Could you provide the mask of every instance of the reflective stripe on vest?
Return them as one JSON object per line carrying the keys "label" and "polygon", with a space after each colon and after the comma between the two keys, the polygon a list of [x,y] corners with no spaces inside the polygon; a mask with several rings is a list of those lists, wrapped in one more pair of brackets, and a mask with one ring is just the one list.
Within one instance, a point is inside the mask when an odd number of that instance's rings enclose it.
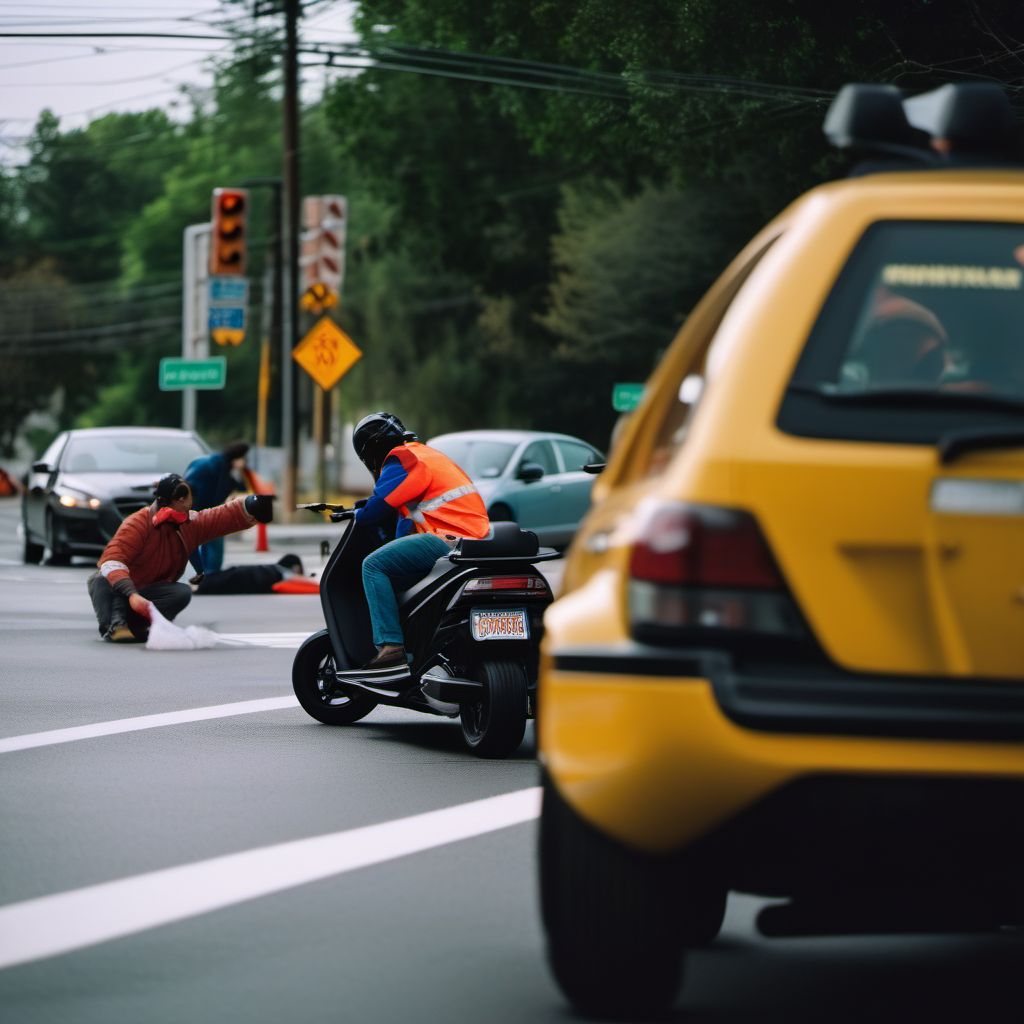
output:
{"label": "reflective stripe on vest", "polygon": [[430,500],[417,504],[417,509],[421,512],[427,512],[432,511],[451,501],[469,494],[476,493],[477,489],[474,485],[468,484],[459,487],[453,488]]}
{"label": "reflective stripe on vest", "polygon": [[410,517],[415,523],[426,523],[424,513],[433,511],[450,502],[467,495],[477,493],[477,488],[471,484],[453,488],[425,502],[417,503],[411,503],[406,506]]}

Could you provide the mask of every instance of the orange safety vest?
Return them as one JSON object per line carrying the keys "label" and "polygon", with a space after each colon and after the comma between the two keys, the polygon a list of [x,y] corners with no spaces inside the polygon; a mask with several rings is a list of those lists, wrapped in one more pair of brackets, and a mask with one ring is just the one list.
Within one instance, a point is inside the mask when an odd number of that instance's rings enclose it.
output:
{"label": "orange safety vest", "polygon": [[453,537],[481,539],[489,534],[490,526],[486,508],[476,488],[465,473],[449,458],[440,452],[418,442],[409,442],[393,449],[386,458],[397,458],[407,473],[406,480],[384,498],[388,504],[400,511],[402,515],[413,520],[417,532]]}

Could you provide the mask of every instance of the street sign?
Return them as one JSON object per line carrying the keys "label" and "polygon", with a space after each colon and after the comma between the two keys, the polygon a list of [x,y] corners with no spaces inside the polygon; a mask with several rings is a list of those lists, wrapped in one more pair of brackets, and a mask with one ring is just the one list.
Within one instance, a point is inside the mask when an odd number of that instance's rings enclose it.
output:
{"label": "street sign", "polygon": [[306,289],[300,298],[300,306],[303,310],[316,314],[321,314],[334,307],[338,304],[338,294],[325,284],[317,282]]}
{"label": "street sign", "polygon": [[362,352],[355,344],[330,318],[325,316],[311,329],[293,351],[292,355],[295,360],[317,383],[325,391],[330,390],[341,378],[362,356]]}
{"label": "street sign", "polygon": [[231,304],[246,307],[248,300],[248,279],[236,277],[210,277],[209,282],[209,299],[212,304]]}
{"label": "street sign", "polygon": [[217,390],[225,388],[226,378],[226,359],[222,356],[213,358],[191,360],[179,358],[161,358],[159,369],[159,390],[169,391],[191,388],[205,390]]}
{"label": "street sign", "polygon": [[209,312],[208,325],[211,331],[221,328],[244,330],[245,322],[245,308],[231,307],[217,307],[211,306]]}
{"label": "street sign", "polygon": [[214,341],[220,345],[239,345],[245,337],[249,288],[248,279],[240,277],[226,277],[210,276],[208,288],[208,329]]}
{"label": "street sign", "polygon": [[303,203],[303,224],[305,229],[300,238],[300,263],[302,283],[308,285],[322,283],[336,293],[341,293],[344,276],[348,208],[346,197],[339,195],[305,196]]}
{"label": "street sign", "polygon": [[612,398],[613,409],[618,412],[630,412],[637,408],[640,403],[644,389],[644,383],[615,383],[613,387]]}

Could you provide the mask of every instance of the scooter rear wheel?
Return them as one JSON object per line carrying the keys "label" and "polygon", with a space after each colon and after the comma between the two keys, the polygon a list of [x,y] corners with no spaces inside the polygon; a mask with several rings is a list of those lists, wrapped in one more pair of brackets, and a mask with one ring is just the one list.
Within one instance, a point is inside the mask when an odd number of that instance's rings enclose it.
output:
{"label": "scooter rear wheel", "polygon": [[349,725],[361,720],[376,707],[376,701],[364,695],[348,691],[336,681],[334,655],[329,636],[325,630],[309,638],[300,648],[293,663],[293,688],[301,706],[314,719],[327,725]]}
{"label": "scooter rear wheel", "polygon": [[463,736],[467,747],[477,756],[487,758],[502,758],[510,756],[520,746],[525,733],[528,709],[528,684],[526,671],[521,664],[511,661],[488,661],[481,664],[482,681],[484,685],[484,695],[481,701],[463,704],[460,713]]}

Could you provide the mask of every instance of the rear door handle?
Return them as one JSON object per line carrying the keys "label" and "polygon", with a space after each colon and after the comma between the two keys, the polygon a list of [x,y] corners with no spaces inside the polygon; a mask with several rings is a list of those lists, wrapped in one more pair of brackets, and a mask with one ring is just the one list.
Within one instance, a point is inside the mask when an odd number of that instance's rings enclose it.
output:
{"label": "rear door handle", "polygon": [[557,484],[550,487],[550,493],[560,493],[562,490],[562,486]]}

